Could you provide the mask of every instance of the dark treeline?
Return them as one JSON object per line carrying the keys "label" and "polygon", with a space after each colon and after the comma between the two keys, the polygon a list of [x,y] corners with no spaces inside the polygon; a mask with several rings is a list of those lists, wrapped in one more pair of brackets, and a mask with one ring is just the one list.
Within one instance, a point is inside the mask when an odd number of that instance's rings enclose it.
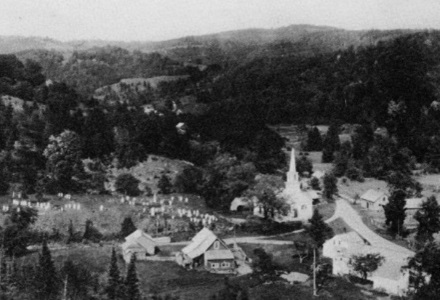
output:
{"label": "dark treeline", "polygon": [[[212,177],[205,173],[208,165],[215,169],[223,163],[221,157],[229,157],[224,176],[229,176],[243,166],[250,172],[245,178],[252,178],[256,171],[267,173],[275,172],[284,165],[284,154],[280,151],[285,142],[261,121],[259,108],[251,102],[238,104],[230,101],[219,101],[211,104],[202,114],[194,115],[184,113],[176,114],[172,102],[189,88],[195,90],[194,79],[203,82],[211,72],[209,68],[205,74],[193,71],[190,80],[173,84],[162,84],[154,96],[164,103],[154,113],[145,113],[141,102],[120,102],[110,105],[82,95],[70,86],[62,82],[46,83],[40,65],[28,59],[23,65],[15,56],[0,56],[2,68],[0,94],[20,97],[25,100],[21,105],[0,103],[0,191],[4,193],[13,185],[18,185],[24,193],[84,192],[89,191],[102,192],[107,167],[130,167],[146,159],[150,153],[193,162],[198,171],[203,173],[205,182],[215,185],[217,181],[210,181]],[[246,187],[249,179],[227,198],[236,197]],[[186,130],[180,131],[175,127],[180,123],[185,123]],[[86,167],[82,161],[90,157],[91,163]],[[104,56],[100,60],[112,61],[112,56]],[[199,88],[197,91],[203,99],[203,88]],[[218,192],[206,195],[212,197]]]}

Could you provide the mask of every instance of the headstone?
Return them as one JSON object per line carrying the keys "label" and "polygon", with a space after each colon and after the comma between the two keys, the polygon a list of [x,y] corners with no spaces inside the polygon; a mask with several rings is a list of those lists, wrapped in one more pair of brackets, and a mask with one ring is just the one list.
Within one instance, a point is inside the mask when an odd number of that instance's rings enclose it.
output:
{"label": "headstone", "polygon": [[102,212],[104,210],[104,206],[102,205],[101,204],[99,210]]}

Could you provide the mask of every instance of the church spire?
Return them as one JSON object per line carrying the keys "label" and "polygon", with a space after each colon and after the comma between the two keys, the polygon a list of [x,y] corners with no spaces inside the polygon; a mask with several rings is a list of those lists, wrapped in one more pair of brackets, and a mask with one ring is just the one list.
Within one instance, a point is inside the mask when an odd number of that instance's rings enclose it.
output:
{"label": "church spire", "polygon": [[295,192],[299,192],[300,191],[300,187],[299,176],[296,170],[296,162],[295,151],[292,147],[291,155],[290,166],[287,176],[286,189],[289,191]]}

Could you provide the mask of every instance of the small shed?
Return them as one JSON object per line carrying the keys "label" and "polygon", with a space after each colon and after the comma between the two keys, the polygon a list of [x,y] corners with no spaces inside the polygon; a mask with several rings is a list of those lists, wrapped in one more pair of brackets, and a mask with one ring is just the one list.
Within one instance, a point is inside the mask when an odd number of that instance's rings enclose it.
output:
{"label": "small shed", "polygon": [[236,211],[238,212],[246,210],[252,208],[253,204],[252,200],[248,199],[250,198],[242,197],[236,197],[231,203],[230,207],[230,211]]}
{"label": "small shed", "polygon": [[370,210],[378,211],[382,211],[384,204],[385,206],[388,202],[388,196],[383,192],[379,190],[371,189],[370,189],[362,195],[359,200],[358,200],[361,206]]}
{"label": "small shed", "polygon": [[139,260],[146,260],[146,257],[154,255],[157,251],[157,244],[154,239],[143,231],[138,229],[129,235],[125,238],[125,242],[121,245],[123,256],[125,261],[128,262],[130,261],[132,254],[136,254],[136,258]]}

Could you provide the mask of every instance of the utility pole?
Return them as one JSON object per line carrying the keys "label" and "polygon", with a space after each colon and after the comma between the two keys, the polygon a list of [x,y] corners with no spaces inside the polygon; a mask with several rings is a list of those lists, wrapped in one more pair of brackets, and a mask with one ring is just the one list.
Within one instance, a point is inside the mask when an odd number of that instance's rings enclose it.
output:
{"label": "utility pole", "polygon": [[316,277],[316,247],[314,247],[313,252],[313,296],[318,296],[317,294]]}
{"label": "utility pole", "polygon": [[63,300],[68,300],[67,295],[68,279],[68,275],[66,275],[66,278],[64,282],[63,298]]}

